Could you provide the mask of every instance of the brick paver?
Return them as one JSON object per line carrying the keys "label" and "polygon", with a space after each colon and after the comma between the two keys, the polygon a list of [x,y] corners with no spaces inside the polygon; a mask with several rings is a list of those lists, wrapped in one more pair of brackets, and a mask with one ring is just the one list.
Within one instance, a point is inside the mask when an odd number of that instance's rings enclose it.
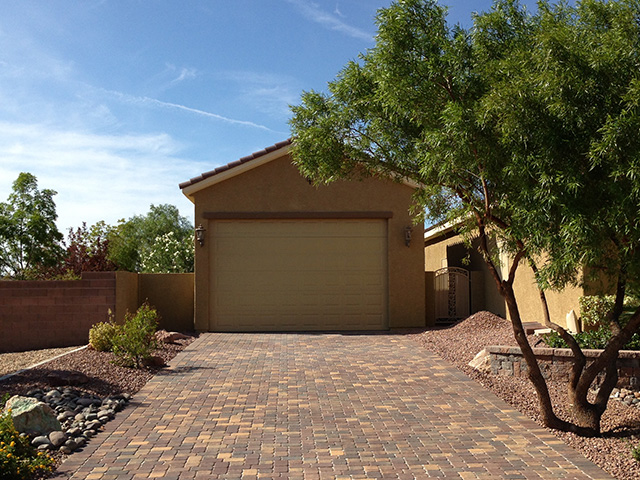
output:
{"label": "brick paver", "polygon": [[225,334],[205,333],[174,359],[166,372],[153,378],[136,396],[132,404],[82,451],[74,454],[59,468],[60,474],[74,479],[117,480],[158,478],[171,479],[419,479],[432,477],[470,479],[608,479],[612,478],[574,450],[468,378],[445,361],[427,351],[405,336],[391,334],[369,335],[311,334]]}

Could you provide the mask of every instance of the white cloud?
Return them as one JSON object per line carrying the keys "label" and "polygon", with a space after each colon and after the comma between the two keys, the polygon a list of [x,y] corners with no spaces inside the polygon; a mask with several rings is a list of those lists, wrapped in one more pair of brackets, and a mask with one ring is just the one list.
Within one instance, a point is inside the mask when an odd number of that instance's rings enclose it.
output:
{"label": "white cloud", "polygon": [[370,33],[347,24],[338,17],[343,17],[336,5],[336,10],[333,14],[321,9],[319,5],[309,0],[285,0],[289,3],[293,5],[307,18],[331,30],[338,31],[351,37],[368,41],[372,41],[374,36]]}
{"label": "white cloud", "polygon": [[182,214],[191,218],[193,214],[192,205],[180,192],[177,184],[188,179],[189,173],[198,170],[193,163],[179,157],[181,146],[167,134],[131,135],[101,135],[76,131],[58,130],[45,125],[0,123],[0,200],[4,201],[10,193],[12,183],[22,171],[30,172],[38,178],[39,188],[50,188],[58,192],[55,198],[59,218],[58,225],[61,231],[78,226],[83,220],[90,224],[100,220],[113,224],[119,219],[147,212],[150,204],[169,203],[178,206]]}

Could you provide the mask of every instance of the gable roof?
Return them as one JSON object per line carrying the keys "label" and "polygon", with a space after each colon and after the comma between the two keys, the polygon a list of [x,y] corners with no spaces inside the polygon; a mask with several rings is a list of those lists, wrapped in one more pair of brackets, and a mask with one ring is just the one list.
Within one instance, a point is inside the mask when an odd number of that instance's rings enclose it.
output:
{"label": "gable roof", "polygon": [[205,188],[240,174],[281,157],[288,153],[292,140],[291,138],[282,141],[230,163],[204,173],[185,182],[178,184],[184,194],[193,202],[193,194]]}
{"label": "gable roof", "polygon": [[[199,191],[255,168],[282,157],[288,153],[293,142],[292,138],[289,138],[225,165],[204,173],[185,182],[178,184],[184,195],[194,202],[193,195]],[[418,184],[410,179],[404,178],[401,183],[413,188],[417,188]]]}

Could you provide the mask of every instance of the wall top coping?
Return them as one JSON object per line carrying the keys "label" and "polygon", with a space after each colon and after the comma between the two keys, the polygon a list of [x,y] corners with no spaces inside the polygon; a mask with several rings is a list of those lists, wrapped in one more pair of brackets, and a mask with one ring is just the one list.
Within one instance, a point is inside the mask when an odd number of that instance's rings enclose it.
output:
{"label": "wall top coping", "polygon": [[[573,357],[573,354],[569,348],[546,348],[533,348],[533,352],[537,356]],[[484,348],[491,354],[508,355],[522,355],[521,349],[519,347],[507,346],[488,346]],[[640,351],[620,350],[618,358],[640,359]],[[587,358],[595,358],[599,356],[603,350],[598,350],[584,349],[583,352]]]}

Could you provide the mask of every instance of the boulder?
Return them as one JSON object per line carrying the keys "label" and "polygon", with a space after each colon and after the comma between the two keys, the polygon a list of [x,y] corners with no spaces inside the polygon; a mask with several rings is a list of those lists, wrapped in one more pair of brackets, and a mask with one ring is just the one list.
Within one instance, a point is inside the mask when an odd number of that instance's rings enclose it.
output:
{"label": "boulder", "polygon": [[60,431],[54,431],[49,434],[49,439],[52,445],[56,448],[58,448],[65,444],[65,443],[68,439],[67,435],[64,432]]}
{"label": "boulder", "polygon": [[491,358],[489,352],[485,349],[483,349],[475,356],[473,360],[470,361],[468,365],[473,368],[479,371],[487,373],[491,373]]}
{"label": "boulder", "polygon": [[190,337],[187,335],[185,335],[178,332],[169,332],[165,330],[160,330],[155,333],[156,340],[164,343],[176,343],[177,340],[187,339]]}
{"label": "boulder", "polygon": [[34,398],[18,396],[17,395],[10,398],[6,403],[4,410],[6,411],[10,410],[14,425],[17,431],[21,433],[27,433],[35,435],[48,435],[50,432],[63,429],[57,419],[55,411],[45,403]]}

